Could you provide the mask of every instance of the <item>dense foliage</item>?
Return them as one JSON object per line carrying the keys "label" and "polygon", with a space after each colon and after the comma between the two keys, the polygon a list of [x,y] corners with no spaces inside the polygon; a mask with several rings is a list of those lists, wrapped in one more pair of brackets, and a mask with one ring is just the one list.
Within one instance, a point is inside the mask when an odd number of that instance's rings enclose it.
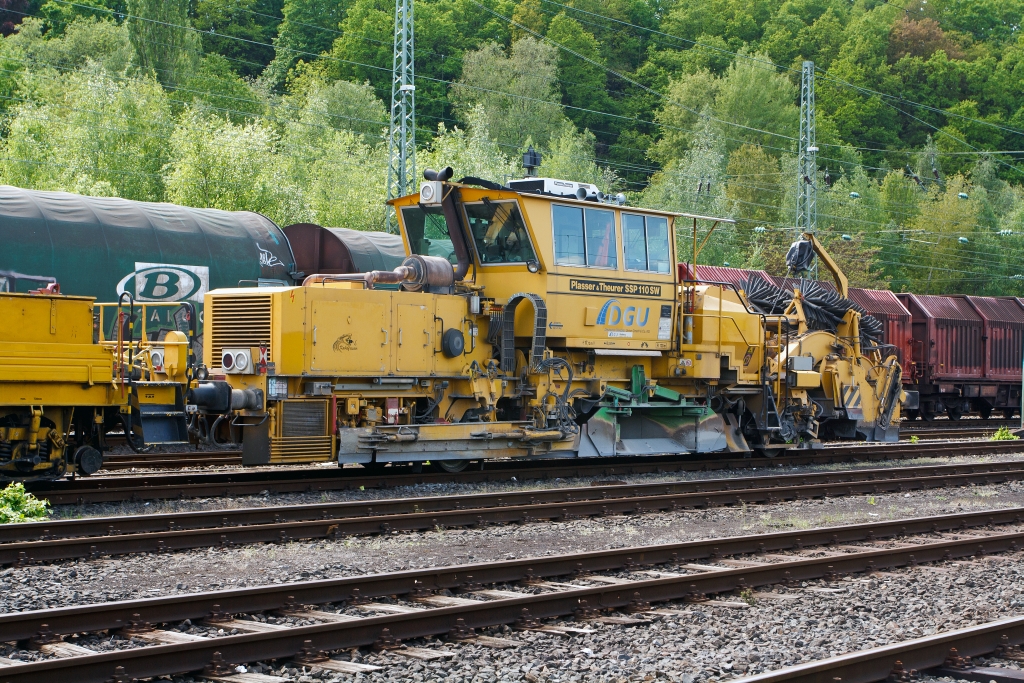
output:
{"label": "dense foliage", "polygon": [[[458,173],[501,181],[521,173],[518,156],[531,144],[545,154],[541,174],[594,182],[607,192],[627,192],[632,203],[737,219],[711,236],[700,261],[780,270],[795,214],[800,67],[805,59],[817,65],[818,174],[800,180],[818,188],[818,230],[857,284],[926,292],[1024,294],[1024,165],[1016,162],[1024,146],[1024,38],[1020,34],[1023,0],[773,0],[417,0],[416,9],[418,167],[451,163]],[[373,0],[0,0],[0,181],[27,187],[264,212],[282,224],[304,221],[370,230],[383,228],[394,5]]]}

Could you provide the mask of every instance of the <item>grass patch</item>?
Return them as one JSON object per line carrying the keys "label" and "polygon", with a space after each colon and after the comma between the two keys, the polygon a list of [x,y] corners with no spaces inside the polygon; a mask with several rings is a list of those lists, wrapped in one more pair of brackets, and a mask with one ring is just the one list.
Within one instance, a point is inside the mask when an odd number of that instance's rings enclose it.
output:
{"label": "grass patch", "polygon": [[19,482],[10,484],[0,492],[0,523],[5,524],[38,520],[47,518],[49,514],[49,503],[46,499],[41,500],[26,492],[23,484]]}
{"label": "grass patch", "polygon": [[1000,428],[988,439],[994,441],[1015,440],[1019,440],[1019,437],[1013,434],[1006,426]]}

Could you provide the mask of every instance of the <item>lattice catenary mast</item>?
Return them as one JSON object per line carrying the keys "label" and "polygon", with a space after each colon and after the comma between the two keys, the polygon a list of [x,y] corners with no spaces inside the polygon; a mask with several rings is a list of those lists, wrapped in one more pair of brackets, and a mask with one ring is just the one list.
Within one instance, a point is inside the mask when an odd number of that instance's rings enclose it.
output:
{"label": "lattice catenary mast", "polygon": [[[413,0],[396,0],[394,30],[393,80],[390,123],[387,198],[391,199],[407,195],[412,191],[416,181],[415,142],[414,17]],[[397,224],[393,208],[387,208],[387,230],[392,233],[397,232]]]}
{"label": "lattice catenary mast", "polygon": [[812,232],[816,230],[817,209],[816,204],[816,186],[817,178],[815,118],[815,81],[814,65],[813,61],[804,61],[802,67],[801,96],[796,218],[795,225],[798,239],[800,231]]}

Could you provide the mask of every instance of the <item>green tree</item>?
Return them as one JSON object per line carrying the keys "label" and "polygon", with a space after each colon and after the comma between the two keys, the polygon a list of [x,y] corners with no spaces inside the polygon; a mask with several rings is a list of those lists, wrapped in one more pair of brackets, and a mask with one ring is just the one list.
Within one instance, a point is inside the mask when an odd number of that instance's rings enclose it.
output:
{"label": "green tree", "polygon": [[366,144],[373,145],[383,138],[388,123],[386,106],[376,95],[375,91],[369,83],[356,83],[344,80],[328,81],[321,62],[313,65],[299,64],[293,72],[295,77],[289,82],[289,97],[285,99],[288,106],[299,110],[299,118],[307,127],[310,136],[317,136],[328,130],[347,130],[358,134]]}
{"label": "green tree", "polygon": [[559,83],[562,93],[562,102],[570,107],[565,114],[580,128],[588,128],[602,131],[620,128],[619,121],[597,112],[617,113],[617,106],[608,94],[606,73],[602,65],[603,61],[597,40],[576,21],[570,18],[563,12],[553,18],[548,28],[547,37],[559,45],[572,51],[559,50],[557,54]]}
{"label": "green tree", "polygon": [[304,205],[301,189],[293,185],[288,177],[286,160],[279,155],[279,135],[271,126],[259,120],[237,126],[228,119],[190,109],[185,111],[170,140],[170,158],[164,170],[168,201],[184,205],[261,212],[282,225],[313,218]]}
{"label": "green tree", "polygon": [[689,147],[694,128],[698,121],[698,112],[704,110],[710,112],[716,98],[720,85],[720,80],[709,71],[703,69],[694,73],[683,75],[669,83],[661,108],[657,112],[656,119],[662,126],[660,139],[651,147],[650,156],[661,164],[666,165],[675,160],[681,159]]}
{"label": "green tree", "polygon": [[177,102],[183,102],[205,107],[222,116],[226,116],[237,122],[266,112],[266,107],[257,92],[233,70],[229,60],[218,54],[210,54],[202,58],[197,69],[180,84],[174,95]]}
{"label": "green tree", "polygon": [[[124,14],[126,10],[125,0],[81,0],[71,3],[64,0],[47,0],[39,5],[38,15],[43,19],[44,30],[51,37],[61,36],[70,24],[81,18],[100,19],[112,19],[118,14]],[[23,22],[29,20],[35,17],[25,16]]]}
{"label": "green tree", "polygon": [[232,69],[240,76],[255,77],[274,59],[274,50],[271,44],[278,30],[282,18],[283,0],[198,0],[195,4],[195,16],[193,24],[202,34],[202,45],[205,53],[216,53],[228,59]]}
{"label": "green tree", "polygon": [[274,58],[263,74],[263,78],[274,87],[282,85],[290,69],[300,58],[308,61],[316,56],[329,50],[338,36],[339,25],[344,18],[348,3],[338,0],[284,0],[281,22],[274,40],[275,54]]}
{"label": "green tree", "polygon": [[144,69],[154,74],[161,83],[172,87],[185,80],[195,69],[201,52],[201,45],[198,34],[190,27],[187,0],[127,0],[129,36],[137,54],[138,64]]}
{"label": "green tree", "polygon": [[564,118],[555,90],[556,70],[556,48],[528,36],[515,42],[509,56],[496,43],[488,43],[464,55],[462,75],[458,83],[452,87],[451,98],[461,119],[466,122],[480,110],[486,115],[486,130],[510,154],[524,146],[529,138],[538,146],[544,147],[559,130]]}
{"label": "green tree", "polygon": [[168,158],[167,138],[175,131],[167,95],[153,78],[116,79],[96,66],[68,74],[42,69],[27,75],[23,92],[32,94],[31,100],[11,108],[9,127],[0,159],[4,182],[26,188],[73,191],[86,194],[113,195],[144,201],[164,200],[163,180],[160,173]]}
{"label": "green tree", "polygon": [[767,153],[760,146],[745,144],[732,151],[729,155],[726,170],[727,174],[726,197],[735,204],[735,213],[753,222],[738,227],[739,234],[748,235],[750,228],[759,223],[773,223],[780,218],[777,204],[782,185],[779,162],[777,158]]}
{"label": "green tree", "polygon": [[39,68],[51,68],[63,70],[78,69],[91,62],[101,66],[110,73],[118,74],[132,69],[135,63],[135,57],[126,26],[104,18],[77,16],[72,19],[60,33],[49,32],[43,35],[44,24],[40,19],[29,17],[22,23],[18,33],[4,39],[2,51],[25,62],[11,64],[17,68],[23,68],[29,63]]}
{"label": "green tree", "polygon": [[386,183],[387,149],[383,144],[367,145],[360,136],[350,131],[333,131],[323,142],[319,156],[313,164],[304,197],[315,221],[322,225],[362,230],[384,230]]}
{"label": "green tree", "polygon": [[620,189],[619,178],[610,168],[599,166],[595,153],[596,137],[589,131],[578,132],[571,123],[565,122],[559,132],[552,138],[539,170],[540,176],[570,179],[579,182],[586,182],[594,184],[607,194],[614,193]]}
{"label": "green tree", "polygon": [[[738,58],[729,69],[719,87],[713,110],[716,117],[722,121],[747,127],[745,129],[723,124],[723,130],[732,139],[727,144],[728,149],[734,149],[747,141],[778,149],[785,137],[794,138],[798,132],[799,110],[797,104],[798,92],[796,86],[786,77],[761,63]],[[766,55],[756,54],[754,58],[763,60]]]}
{"label": "green tree", "polygon": [[449,165],[455,169],[456,177],[473,176],[500,183],[506,182],[510,176],[519,175],[520,171],[517,163],[506,154],[504,148],[496,141],[488,128],[490,117],[482,104],[478,104],[467,114],[468,128],[448,128],[440,123],[438,133],[418,160],[423,168],[442,168]]}

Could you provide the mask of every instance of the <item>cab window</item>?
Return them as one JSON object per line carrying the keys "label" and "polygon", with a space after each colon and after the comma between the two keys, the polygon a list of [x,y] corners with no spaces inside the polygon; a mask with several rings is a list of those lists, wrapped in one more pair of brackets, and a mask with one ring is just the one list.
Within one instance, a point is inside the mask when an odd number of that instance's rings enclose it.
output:
{"label": "cab window", "polygon": [[516,263],[523,263],[536,260],[535,252],[517,203],[513,201],[492,202],[485,199],[483,202],[464,205],[466,219],[481,264]]}
{"label": "cab window", "polygon": [[622,213],[625,266],[627,270],[645,271],[659,273],[670,273],[670,257],[667,218]]}
{"label": "cab window", "polygon": [[403,223],[410,246],[411,253],[421,255],[438,256],[446,259],[455,264],[457,260],[441,207],[432,207],[408,206],[401,208]]}
{"label": "cab window", "polygon": [[586,266],[617,269],[617,250],[614,211],[557,205],[552,206],[552,217],[555,247],[555,261],[557,265]]}

